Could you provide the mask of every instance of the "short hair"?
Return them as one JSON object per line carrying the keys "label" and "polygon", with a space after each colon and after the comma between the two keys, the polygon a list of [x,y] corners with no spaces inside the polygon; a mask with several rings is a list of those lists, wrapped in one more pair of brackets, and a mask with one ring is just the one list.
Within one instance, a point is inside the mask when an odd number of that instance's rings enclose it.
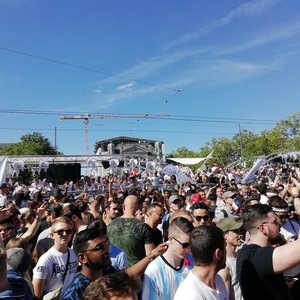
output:
{"label": "short hair", "polygon": [[114,273],[100,278],[91,283],[86,289],[82,298],[84,300],[108,300],[114,296],[120,297],[125,296],[137,295],[140,289],[140,282],[138,278],[129,276],[127,273],[121,271],[121,272]]}
{"label": "short hair", "polygon": [[245,227],[247,231],[251,232],[255,227],[256,229],[256,223],[267,217],[267,214],[272,211],[272,207],[268,205],[264,204],[254,204],[256,205],[251,205],[247,207],[246,207],[241,216],[243,221],[244,227]]}
{"label": "short hair", "polygon": [[106,233],[103,232],[96,228],[88,228],[79,232],[76,236],[73,243],[73,249],[76,255],[85,251],[88,247],[88,241],[94,240],[96,238],[103,237],[101,236],[106,236]]}
{"label": "short hair", "polygon": [[59,218],[54,219],[53,223],[51,225],[51,231],[53,231],[55,226],[59,223],[65,223],[69,225],[72,229],[73,231],[73,223],[70,218],[63,216],[61,217],[57,217]]}
{"label": "short hair", "polygon": [[190,209],[192,212],[196,209],[204,209],[208,211],[209,213],[210,209],[204,202],[196,202],[198,203],[194,203],[191,207]]}
{"label": "short hair", "polygon": [[60,212],[60,216],[64,216],[69,218],[71,219],[73,215],[77,216],[80,219],[82,219],[81,212],[79,207],[78,204],[74,203],[71,203],[67,205],[63,207],[63,208]]}
{"label": "short hair", "polygon": [[176,234],[181,235],[179,234],[184,233],[190,235],[192,231],[194,228],[193,224],[187,219],[184,217],[176,217],[171,223],[168,230],[169,236],[176,235]]}
{"label": "short hair", "polygon": [[155,208],[158,207],[162,208],[164,210],[163,206],[161,204],[157,203],[153,203],[149,205],[148,204],[147,211],[147,212],[151,212],[154,211]]}
{"label": "short hair", "polygon": [[200,265],[205,266],[210,265],[213,261],[213,255],[216,250],[219,249],[223,251],[225,247],[224,233],[221,229],[214,225],[202,225],[197,227],[192,231],[191,236],[191,240],[190,245],[195,265],[199,266]]}
{"label": "short hair", "polygon": [[89,228],[94,228],[98,229],[101,233],[101,235],[106,235],[107,233],[107,227],[105,222],[101,219],[96,219],[98,220],[95,220],[90,224],[86,227]]}
{"label": "short hair", "polygon": [[190,211],[183,209],[176,211],[170,216],[169,222],[172,223],[172,222],[175,218],[182,217],[183,217],[189,220],[192,220],[192,213]]}
{"label": "short hair", "polygon": [[278,209],[288,210],[288,203],[283,199],[279,196],[273,196],[269,198],[269,204],[272,208],[273,210],[273,208]]}
{"label": "short hair", "polygon": [[197,202],[192,205],[190,209],[193,214],[194,210],[199,209],[203,209],[207,211],[211,219],[215,218],[214,217],[214,212],[206,203],[202,202]]}
{"label": "short hair", "polygon": [[111,200],[113,201],[108,201],[105,205],[104,209],[107,210],[109,210],[112,203],[113,204],[119,205],[119,202],[116,200]]}

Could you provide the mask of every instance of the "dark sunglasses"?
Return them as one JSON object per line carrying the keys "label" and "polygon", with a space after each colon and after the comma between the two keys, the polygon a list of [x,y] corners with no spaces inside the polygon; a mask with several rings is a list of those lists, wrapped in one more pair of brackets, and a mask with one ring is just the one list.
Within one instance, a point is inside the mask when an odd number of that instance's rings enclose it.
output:
{"label": "dark sunglasses", "polygon": [[182,247],[184,249],[189,247],[190,245],[190,243],[188,242],[183,243],[178,240],[174,237],[172,235],[172,238],[178,242]]}
{"label": "dark sunglasses", "polygon": [[92,249],[88,249],[82,252],[83,253],[88,252],[86,251],[98,252],[102,253],[106,250],[107,250],[109,246],[109,242],[108,240],[104,242],[100,244],[99,244],[93,248]]}
{"label": "dark sunglasses", "polygon": [[201,216],[194,216],[193,214],[193,216],[199,223],[202,219],[204,222],[209,220],[210,216],[209,215]]}
{"label": "dark sunglasses", "polygon": [[66,230],[61,229],[53,232],[56,233],[60,236],[69,235],[73,233],[73,230],[70,229]]}

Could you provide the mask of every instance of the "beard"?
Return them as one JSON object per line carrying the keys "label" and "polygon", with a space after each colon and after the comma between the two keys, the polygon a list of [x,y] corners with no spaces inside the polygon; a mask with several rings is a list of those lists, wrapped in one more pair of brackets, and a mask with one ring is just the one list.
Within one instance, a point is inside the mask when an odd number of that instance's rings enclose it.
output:
{"label": "beard", "polygon": [[276,245],[280,244],[280,238],[279,233],[277,236],[273,237],[268,237],[268,243],[272,245]]}

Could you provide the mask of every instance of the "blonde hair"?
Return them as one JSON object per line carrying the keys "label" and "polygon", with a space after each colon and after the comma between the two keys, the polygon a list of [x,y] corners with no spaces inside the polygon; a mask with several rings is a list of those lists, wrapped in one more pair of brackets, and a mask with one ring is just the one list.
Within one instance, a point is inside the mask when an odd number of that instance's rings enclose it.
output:
{"label": "blonde hair", "polygon": [[64,223],[70,226],[73,231],[73,224],[70,218],[62,216],[63,217],[59,217],[55,219],[51,225],[51,230],[53,233],[54,229],[58,223]]}

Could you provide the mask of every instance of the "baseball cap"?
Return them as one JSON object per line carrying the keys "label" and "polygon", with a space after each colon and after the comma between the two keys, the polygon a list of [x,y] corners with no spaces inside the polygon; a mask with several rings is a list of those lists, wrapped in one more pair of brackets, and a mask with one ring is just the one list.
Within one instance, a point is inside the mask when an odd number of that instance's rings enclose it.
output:
{"label": "baseball cap", "polygon": [[237,193],[232,191],[228,191],[224,192],[222,196],[223,200],[226,200],[227,198],[231,198],[237,195]]}
{"label": "baseball cap", "polygon": [[181,200],[180,199],[178,195],[171,195],[169,198],[169,202],[170,204],[177,200]]}
{"label": "baseball cap", "polygon": [[215,225],[220,228],[224,232],[236,230],[242,227],[243,223],[241,222],[237,222],[235,219],[227,217],[222,219]]}
{"label": "baseball cap", "polygon": [[18,272],[23,272],[27,271],[30,266],[31,266],[32,260],[31,256],[27,251],[22,248],[11,248],[6,251],[7,255],[7,265]]}

